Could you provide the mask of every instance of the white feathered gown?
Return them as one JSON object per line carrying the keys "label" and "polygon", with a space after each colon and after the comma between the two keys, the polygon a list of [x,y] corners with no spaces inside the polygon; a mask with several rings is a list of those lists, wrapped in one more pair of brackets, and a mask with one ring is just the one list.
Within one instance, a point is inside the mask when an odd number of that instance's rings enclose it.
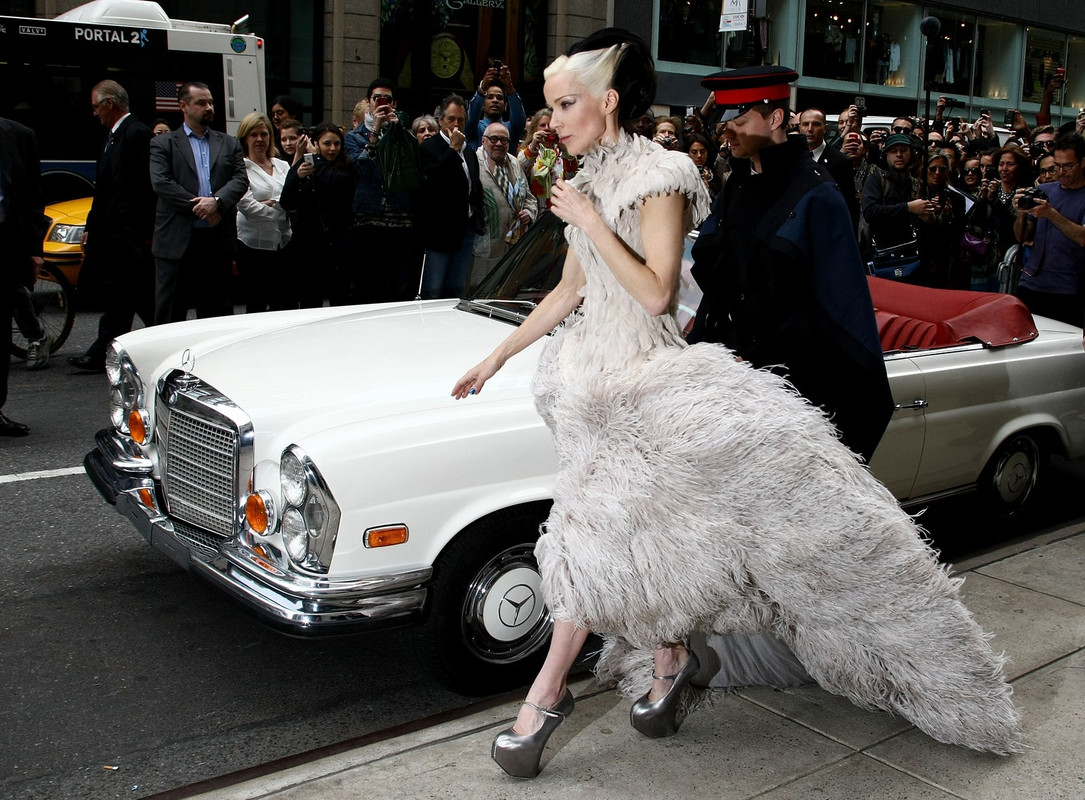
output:
{"label": "white feathered gown", "polygon": [[[739,362],[722,345],[684,345],[673,315],[651,316],[622,288],[580,230],[569,228],[568,238],[587,275],[583,304],[547,344],[533,385],[539,410],[551,428],[559,462],[554,505],[536,549],[547,602],[557,617],[601,634],[607,641],[596,672],[632,697],[648,690],[654,648],[665,642],[684,641],[693,631],[774,635],[788,645],[808,673],[823,687],[865,708],[897,712],[937,740],[1002,754],[1019,749],[1019,718],[998,656],[958,596],[959,580],[950,578],[894,498],[838,440],[826,417],[777,377]],[[687,225],[691,228],[707,213],[707,196],[689,157],[624,133],[617,146],[593,150],[574,181],[628,246],[642,254],[640,204],[645,196],[681,192],[688,197]]]}

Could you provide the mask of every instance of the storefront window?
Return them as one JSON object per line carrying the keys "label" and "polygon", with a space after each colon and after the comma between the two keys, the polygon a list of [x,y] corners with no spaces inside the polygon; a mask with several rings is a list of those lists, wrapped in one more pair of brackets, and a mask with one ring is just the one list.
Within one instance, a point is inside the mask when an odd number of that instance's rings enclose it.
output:
{"label": "storefront window", "polygon": [[[757,2],[750,5],[750,25],[745,31],[725,32],[721,34],[724,46],[724,59],[723,64],[727,69],[755,66],[767,63],[777,63],[786,37],[789,12],[787,6],[788,0],[767,0],[767,2]],[[794,42],[794,33],[790,32],[791,41]]]}
{"label": "storefront window", "polygon": [[721,6],[720,0],[658,0],[658,29],[657,60],[669,62],[717,67],[721,65],[719,25]]}
{"label": "storefront window", "polygon": [[975,46],[975,17],[950,12],[939,11],[938,17],[941,23],[941,30],[938,37],[933,37],[926,55],[924,84],[929,79],[932,92],[945,95],[953,95],[957,99],[965,99],[971,93],[973,61]]}
{"label": "storefront window", "polygon": [[1070,117],[1076,117],[1076,111],[1085,108],[1085,38],[1070,35],[1068,43],[1067,72],[1068,77],[1063,104],[1068,110]]}
{"label": "storefront window", "polygon": [[[1021,50],[1021,29],[1017,24],[980,18],[976,30],[977,35],[976,54],[972,94],[978,100],[983,98],[1005,102],[1009,101],[1016,84],[1016,76]],[[1026,89],[1025,100],[1029,99]]]}
{"label": "storefront window", "polygon": [[854,82],[859,80],[859,63],[861,59],[863,6],[862,2],[827,0],[808,0],[806,8],[805,34],[802,72],[804,76]]}
{"label": "storefront window", "polygon": [[[1066,37],[1062,34],[1030,28],[1027,32],[1026,54],[1022,87],[1022,99],[1040,102],[1048,83],[1055,74],[1056,70],[1065,66],[1065,57]],[[1062,92],[1058,91],[1052,99],[1052,105],[1060,105],[1062,101]]]}
{"label": "storefront window", "polygon": [[899,2],[888,2],[869,5],[866,29],[867,50],[864,66],[864,83],[897,87],[915,87],[921,47],[923,38],[919,30],[920,10],[916,4]]}

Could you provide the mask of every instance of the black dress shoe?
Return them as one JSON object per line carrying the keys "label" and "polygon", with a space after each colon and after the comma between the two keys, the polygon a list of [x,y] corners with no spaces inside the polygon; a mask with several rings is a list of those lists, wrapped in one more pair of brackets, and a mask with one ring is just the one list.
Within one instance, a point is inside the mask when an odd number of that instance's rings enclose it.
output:
{"label": "black dress shoe", "polygon": [[104,372],[105,368],[104,359],[98,359],[88,355],[84,355],[77,357],[68,357],[66,362],[70,365],[80,370],[91,372]]}
{"label": "black dress shoe", "polygon": [[8,418],[0,412],[0,436],[19,437],[28,435],[30,431],[27,426],[16,422]]}

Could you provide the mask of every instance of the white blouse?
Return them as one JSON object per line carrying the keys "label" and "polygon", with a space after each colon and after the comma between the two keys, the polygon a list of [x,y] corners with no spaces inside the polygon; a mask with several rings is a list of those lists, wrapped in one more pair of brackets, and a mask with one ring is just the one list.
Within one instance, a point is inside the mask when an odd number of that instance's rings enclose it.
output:
{"label": "white blouse", "polygon": [[[269,175],[264,169],[248,158],[244,158],[249,184],[249,188],[238,203],[237,228],[239,240],[250,248],[262,250],[277,250],[285,246],[291,238],[290,222],[286,211],[278,204],[290,165],[284,160],[272,158],[273,174]],[[273,200],[275,205],[267,205],[264,201]]]}

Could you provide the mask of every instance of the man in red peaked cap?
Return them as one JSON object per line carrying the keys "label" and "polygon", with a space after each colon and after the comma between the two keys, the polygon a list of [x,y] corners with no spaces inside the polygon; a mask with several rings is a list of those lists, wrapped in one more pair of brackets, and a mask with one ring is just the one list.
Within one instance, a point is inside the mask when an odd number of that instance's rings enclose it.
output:
{"label": "man in red peaked cap", "polygon": [[865,272],[844,198],[823,167],[812,160],[804,136],[788,137],[790,85],[799,75],[787,67],[768,66],[734,70],[707,76],[701,84],[713,91],[717,108],[723,109],[724,135],[732,152],[732,173],[701,228],[694,250],[693,274],[704,294],[689,341],[722,343],[757,368],[770,369],[787,377],[800,393],[829,413],[845,444],[869,462],[888,423],[893,407]]}

